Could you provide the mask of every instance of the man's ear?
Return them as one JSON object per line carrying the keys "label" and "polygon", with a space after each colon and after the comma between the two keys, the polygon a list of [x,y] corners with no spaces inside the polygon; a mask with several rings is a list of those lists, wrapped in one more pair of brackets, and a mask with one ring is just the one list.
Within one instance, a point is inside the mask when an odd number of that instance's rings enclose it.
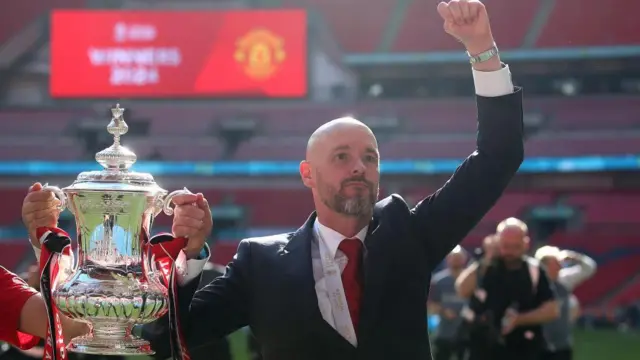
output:
{"label": "man's ear", "polygon": [[306,187],[311,188],[315,187],[315,181],[312,175],[311,166],[311,165],[308,161],[304,160],[300,163],[299,169],[300,175],[303,183]]}

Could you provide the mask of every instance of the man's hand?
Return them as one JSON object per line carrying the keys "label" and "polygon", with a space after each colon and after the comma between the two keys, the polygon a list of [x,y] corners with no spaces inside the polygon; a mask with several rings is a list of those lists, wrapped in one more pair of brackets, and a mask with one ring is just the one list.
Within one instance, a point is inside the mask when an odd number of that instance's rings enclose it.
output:
{"label": "man's hand", "polygon": [[208,202],[201,193],[196,194],[186,194],[176,195],[172,200],[175,205],[174,216],[172,228],[173,237],[183,237],[188,239],[188,244],[183,250],[188,258],[192,259],[197,257],[204,246],[206,239],[210,234],[212,229],[212,217]]}
{"label": "man's hand", "polygon": [[475,55],[490,49],[494,43],[488,15],[485,6],[478,0],[449,0],[451,1],[439,3],[437,8],[438,12],[444,21],[444,30],[464,44],[470,54]]}
{"label": "man's hand", "polygon": [[502,332],[501,330],[502,335],[506,335],[510,333],[518,326],[519,326],[519,314],[515,311],[511,309],[507,310],[503,318],[502,323]]}
{"label": "man's hand", "polygon": [[51,191],[43,191],[43,186],[39,183],[34,183],[29,189],[28,193],[23,202],[22,211],[22,220],[28,231],[30,240],[35,247],[40,248],[39,240],[36,234],[36,229],[40,227],[56,227],[59,219],[60,212],[59,208],[60,202]]}
{"label": "man's hand", "polygon": [[65,344],[67,344],[76,337],[85,335],[90,332],[90,327],[87,323],[75,320],[70,319],[65,316],[61,316],[61,322]]}

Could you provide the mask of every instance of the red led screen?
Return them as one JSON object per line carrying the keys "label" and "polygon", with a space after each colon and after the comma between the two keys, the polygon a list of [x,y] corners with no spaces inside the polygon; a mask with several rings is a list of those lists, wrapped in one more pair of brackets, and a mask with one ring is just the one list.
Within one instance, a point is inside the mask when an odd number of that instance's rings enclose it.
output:
{"label": "red led screen", "polygon": [[276,97],[285,98],[304,97],[307,92],[307,39],[306,12],[300,10],[254,11],[53,11],[51,25],[51,68],[50,91],[54,98],[102,98],[125,97],[151,98],[168,97]]}

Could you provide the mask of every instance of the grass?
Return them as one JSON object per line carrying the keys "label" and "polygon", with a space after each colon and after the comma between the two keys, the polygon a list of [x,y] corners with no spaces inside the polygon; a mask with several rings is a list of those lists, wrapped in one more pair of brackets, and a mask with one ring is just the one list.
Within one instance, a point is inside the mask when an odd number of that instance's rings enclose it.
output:
{"label": "grass", "polygon": [[[640,352],[640,333],[621,333],[616,331],[604,330],[576,330],[575,335],[575,360],[602,360],[606,359],[617,360],[638,360]],[[247,348],[246,336],[244,331],[239,331],[229,336],[230,343],[234,360],[250,360]],[[128,360],[143,360],[139,358],[131,358]]]}
{"label": "grass", "polygon": [[610,330],[579,330],[575,332],[576,337],[575,356],[575,360],[601,360],[605,359],[618,360],[638,360],[640,352],[640,333],[622,333]]}

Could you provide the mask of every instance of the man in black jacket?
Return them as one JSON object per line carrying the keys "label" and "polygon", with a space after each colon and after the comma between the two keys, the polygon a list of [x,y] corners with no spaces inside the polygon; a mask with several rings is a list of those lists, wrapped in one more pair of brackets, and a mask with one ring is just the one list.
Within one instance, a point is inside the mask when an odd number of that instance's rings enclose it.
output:
{"label": "man in black jacket", "polygon": [[[463,43],[471,57],[477,96],[478,116],[477,147],[442,188],[411,209],[399,195],[393,195],[377,202],[379,175],[379,153],[376,139],[367,126],[351,118],[337,119],[322,126],[310,137],[305,161],[300,164],[301,181],[312,191],[316,210],[299,230],[293,233],[243,240],[224,275],[196,293],[194,283],[185,283],[179,290],[180,318],[188,342],[192,344],[225,335],[248,324],[259,342],[264,360],[313,359],[425,359],[431,356],[425,319],[430,273],[479,221],[498,199],[523,160],[522,91],[513,87],[508,67],[501,64],[484,5],[476,0],[452,0],[437,7],[445,23],[445,30]],[[143,327],[143,336],[152,341],[152,348],[169,341],[166,321]],[[194,195],[181,195],[177,200],[176,214],[192,213],[197,218]],[[210,230],[201,226],[189,232],[189,247],[196,255],[205,241],[201,234]]]}
{"label": "man in black jacket", "polygon": [[470,345],[471,359],[520,360],[537,360],[545,344],[542,329],[542,325],[556,319],[559,313],[558,305],[555,300],[554,288],[543,269],[537,261],[526,256],[529,244],[526,223],[514,218],[510,218],[500,223],[497,230],[499,256],[488,265],[469,303],[470,312],[464,314],[471,324]]}

